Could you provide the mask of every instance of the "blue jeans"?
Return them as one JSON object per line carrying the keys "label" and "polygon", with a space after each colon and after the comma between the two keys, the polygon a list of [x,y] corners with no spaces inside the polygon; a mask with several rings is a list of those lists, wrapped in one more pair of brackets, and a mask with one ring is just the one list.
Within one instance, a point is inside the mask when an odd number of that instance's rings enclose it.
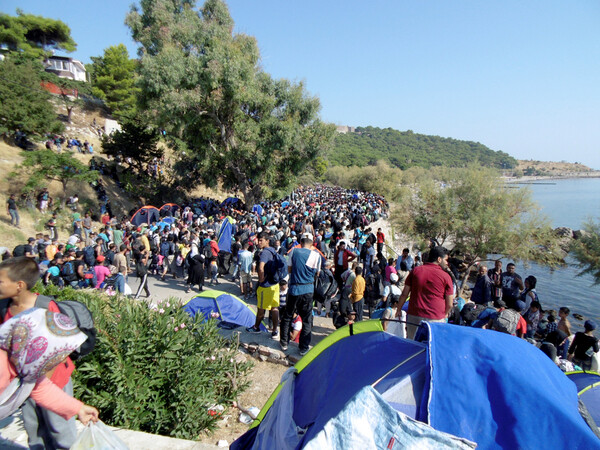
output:
{"label": "blue jeans", "polygon": [[19,226],[19,215],[17,210],[13,209],[9,209],[9,211],[11,218],[11,225],[14,225]]}
{"label": "blue jeans", "polygon": [[116,277],[116,282],[115,284],[118,292],[122,294],[124,293],[125,281],[125,280],[124,276],[120,273],[118,273]]}

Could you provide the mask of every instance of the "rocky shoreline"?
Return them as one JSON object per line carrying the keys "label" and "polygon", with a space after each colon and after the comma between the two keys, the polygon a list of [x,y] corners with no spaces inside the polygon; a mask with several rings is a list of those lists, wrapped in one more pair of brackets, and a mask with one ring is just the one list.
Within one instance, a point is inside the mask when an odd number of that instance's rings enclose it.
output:
{"label": "rocky shoreline", "polygon": [[548,181],[569,179],[588,178],[600,178],[600,169],[599,171],[579,172],[571,172],[555,174],[544,176],[533,176],[511,177],[505,176],[501,178],[507,183],[514,184],[525,184],[543,181]]}

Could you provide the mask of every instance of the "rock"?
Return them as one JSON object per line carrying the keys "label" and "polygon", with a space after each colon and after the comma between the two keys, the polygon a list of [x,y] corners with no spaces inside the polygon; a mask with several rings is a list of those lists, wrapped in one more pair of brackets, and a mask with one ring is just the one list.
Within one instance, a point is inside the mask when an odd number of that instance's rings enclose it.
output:
{"label": "rock", "polygon": [[263,362],[266,362],[268,359],[268,357],[264,355],[260,354],[259,353],[258,358],[259,360]]}
{"label": "rock", "polygon": [[266,347],[260,346],[258,350],[259,354],[265,356],[269,356],[271,355],[271,351],[270,349]]}
{"label": "rock", "polygon": [[247,350],[248,348],[249,353],[253,354],[254,353],[258,350],[259,346],[260,345],[256,344],[252,343],[253,344],[248,344]]}
{"label": "rock", "polygon": [[245,354],[244,354],[240,352],[240,353],[237,354],[234,359],[236,363],[240,364],[246,362],[247,359],[246,358]]}
{"label": "rock", "polygon": [[229,447],[229,444],[227,440],[219,440],[217,444],[218,447]]}
{"label": "rock", "polygon": [[554,230],[555,234],[560,237],[567,238],[573,238],[574,236],[573,231],[571,228],[565,227],[559,227],[555,229]]}
{"label": "rock", "polygon": [[584,230],[574,230],[573,233],[573,238],[575,239],[579,239],[588,235],[588,233]]}

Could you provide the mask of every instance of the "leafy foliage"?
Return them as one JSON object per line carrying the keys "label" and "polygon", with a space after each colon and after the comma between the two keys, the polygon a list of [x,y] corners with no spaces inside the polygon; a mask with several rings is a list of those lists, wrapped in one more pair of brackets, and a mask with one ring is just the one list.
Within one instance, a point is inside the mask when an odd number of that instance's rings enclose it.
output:
{"label": "leafy foliage", "polygon": [[[110,425],[186,439],[197,439],[200,433],[215,428],[219,413],[209,411],[212,406],[229,404],[246,385],[241,380],[250,367],[250,363],[237,363],[234,359],[237,353],[237,344],[221,337],[213,320],[202,325],[200,315],[193,319],[179,307],[178,299],[168,299],[152,309],[146,303],[119,296],[108,298],[95,292],[37,286],[47,295],[56,295],[59,300],[77,300],[86,304],[93,314],[98,333],[96,347],[92,353],[79,361],[73,377],[75,396],[99,409],[101,419]],[[231,381],[232,377],[239,381],[234,385]]]}
{"label": "leafy foliage", "polygon": [[335,141],[335,146],[329,154],[328,159],[332,165],[348,166],[353,165],[360,166],[373,165],[379,160],[383,160],[400,169],[405,169],[415,166],[427,168],[434,166],[459,167],[465,167],[473,161],[478,161],[482,166],[498,168],[513,168],[517,166],[517,161],[506,153],[499,151],[494,151],[479,143],[419,134],[414,133],[410,130],[403,132],[389,128],[383,129],[372,127],[357,127],[355,133],[337,134]]}
{"label": "leafy foliage", "polygon": [[60,132],[64,126],[59,122],[50,101],[50,95],[40,87],[40,76],[41,66],[30,61],[26,61],[21,64],[15,64],[12,58],[8,58],[0,64],[0,133],[12,132],[18,129],[29,134],[42,134],[48,132]]}
{"label": "leafy foliage", "polygon": [[594,278],[594,284],[600,284],[600,223],[596,221],[590,220],[584,224],[583,230],[584,232],[579,239],[573,241],[571,250],[575,258],[578,262],[578,267],[583,270],[577,275],[591,274]]}
{"label": "leafy foliage", "polygon": [[184,178],[201,177],[206,185],[214,186],[221,181],[223,189],[238,189],[244,194],[246,204],[253,204],[255,199],[277,196],[290,189],[295,179],[329,144],[333,136],[333,127],[322,123],[318,117],[320,100],[307,94],[302,83],[293,83],[285,79],[275,80],[260,69],[258,48],[254,38],[233,32],[233,21],[224,2],[219,0],[207,0],[200,11],[195,10],[195,2],[182,0],[142,0],[139,9],[133,7],[125,22],[132,28],[133,38],[141,44],[140,79],[142,108],[151,112],[158,126],[168,132],[169,139],[181,150],[182,160],[177,167]]}
{"label": "leafy foliage", "polygon": [[71,36],[70,28],[62,21],[24,13],[18,9],[16,17],[0,13],[0,44],[4,44],[11,52],[20,53],[22,52],[26,57],[37,58],[48,56],[50,50],[62,50],[68,52],[76,50],[77,45]]}
{"label": "leafy foliage", "polygon": [[547,218],[540,216],[528,189],[508,189],[493,170],[472,166],[465,169],[445,170],[440,176],[423,178],[418,184],[412,187],[413,192],[406,207],[406,214],[399,216],[396,221],[400,228],[424,241],[434,238],[441,244],[449,245],[472,262],[486,258],[490,253],[524,261],[535,261],[545,265],[554,266],[564,263],[565,253],[560,249],[558,240]]}
{"label": "leafy foliage", "polygon": [[121,130],[117,130],[109,136],[104,136],[101,143],[103,153],[115,157],[120,155],[124,159],[131,158],[134,166],[140,174],[144,171],[144,165],[149,163],[155,158],[160,158],[163,154],[163,150],[157,146],[159,135],[157,130],[151,128],[144,124],[142,120],[136,118],[123,123]]}
{"label": "leafy foliage", "polygon": [[135,117],[137,97],[140,89],[135,86],[136,74],[135,70],[137,61],[129,58],[128,50],[123,43],[118,45],[109,47],[104,51],[104,55],[100,57],[92,57],[93,65],[92,72],[92,94],[97,97],[105,101],[113,114],[118,119]]}
{"label": "leafy foliage", "polygon": [[28,172],[29,176],[25,184],[26,190],[30,190],[40,187],[45,181],[52,180],[58,181],[62,184],[64,197],[63,202],[66,200],[68,183],[74,180],[89,182],[95,181],[98,176],[98,172],[90,170],[89,167],[74,157],[69,152],[56,153],[51,150],[44,149],[31,152],[22,152],[24,160],[21,165],[16,167],[16,172],[24,174]]}

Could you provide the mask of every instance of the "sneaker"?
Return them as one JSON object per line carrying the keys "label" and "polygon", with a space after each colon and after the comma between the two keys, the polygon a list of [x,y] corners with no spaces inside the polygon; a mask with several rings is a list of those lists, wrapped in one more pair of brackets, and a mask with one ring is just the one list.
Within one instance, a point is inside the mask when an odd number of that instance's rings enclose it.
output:
{"label": "sneaker", "polygon": [[299,351],[300,356],[302,356],[306,355],[309,351],[309,349],[304,349]]}
{"label": "sneaker", "polygon": [[260,329],[258,329],[253,326],[251,327],[247,327],[246,330],[247,332],[257,334],[261,332]]}
{"label": "sneaker", "polygon": [[288,345],[280,342],[280,346],[282,351],[287,351],[288,349]]}
{"label": "sneaker", "polygon": [[277,331],[273,331],[271,334],[271,338],[275,340],[279,339],[279,332]]}

